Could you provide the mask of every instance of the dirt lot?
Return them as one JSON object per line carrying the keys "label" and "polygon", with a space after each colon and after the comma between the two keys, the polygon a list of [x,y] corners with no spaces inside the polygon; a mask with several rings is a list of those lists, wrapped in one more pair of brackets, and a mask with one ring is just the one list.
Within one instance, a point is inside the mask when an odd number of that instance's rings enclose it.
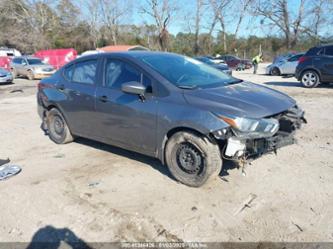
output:
{"label": "dirt lot", "polygon": [[[164,241],[169,240],[202,241],[333,241],[333,97],[333,86],[310,89],[302,88],[295,79],[260,75],[254,75],[248,70],[243,72],[234,72],[235,77],[255,82],[283,91],[295,98],[305,111],[308,124],[298,133],[299,143],[279,150],[277,155],[267,155],[253,162],[246,170],[246,177],[231,163],[226,164],[220,178],[199,189],[187,187],[173,180],[164,166],[154,159],[99,143],[83,139],[67,145],[56,145],[47,138],[39,128],[40,121],[36,111],[36,83],[22,79],[16,80],[14,85],[0,85],[0,115],[1,119],[0,134],[0,158],[10,158],[14,164],[20,165],[23,169],[20,174],[0,183],[0,241],[31,241],[33,236],[37,240],[47,237],[49,231],[70,231],[77,237],[89,242],[102,241]],[[243,205],[251,196],[256,198],[246,207],[242,209]],[[263,74],[263,66],[259,71]]]}

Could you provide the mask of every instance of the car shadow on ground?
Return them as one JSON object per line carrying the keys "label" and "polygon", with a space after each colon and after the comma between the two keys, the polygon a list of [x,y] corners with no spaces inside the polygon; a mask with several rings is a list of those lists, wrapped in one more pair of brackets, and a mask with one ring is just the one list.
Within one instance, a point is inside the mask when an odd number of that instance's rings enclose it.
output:
{"label": "car shadow on ground", "polygon": [[169,171],[166,165],[163,165],[158,159],[141,154],[110,145],[91,140],[84,138],[78,138],[74,141],[80,144],[92,147],[96,149],[102,150],[108,152],[124,157],[141,162],[142,163],[149,165],[156,170],[173,180],[175,180],[174,178]]}
{"label": "car shadow on ground", "polygon": [[[52,226],[48,225],[39,229],[33,236],[31,241],[25,249],[49,249],[72,248],[70,249],[79,248],[88,249],[92,248],[88,244],[78,237],[76,236],[74,232],[67,228],[58,229]],[[68,246],[64,247],[64,242]]]}
{"label": "car shadow on ground", "polygon": [[236,162],[228,160],[224,160],[223,163],[222,169],[219,175],[219,176],[223,178],[229,175],[228,171],[236,169],[239,169],[239,164]]}
{"label": "car shadow on ground", "polygon": [[[141,162],[142,163],[149,165],[154,169],[158,171],[162,174],[168,177],[172,180],[177,181],[171,174],[167,166],[162,164],[158,159],[141,154],[103,143],[84,138],[78,138],[74,141],[80,144],[95,148],[96,149],[101,150],[118,155],[124,157]],[[228,171],[235,169],[240,167],[236,162],[224,160],[222,169],[219,175],[221,177],[225,177],[229,175]]]}
{"label": "car shadow on ground", "polygon": [[3,82],[5,83],[0,83],[0,86],[3,86],[14,85],[14,82]]}
{"label": "car shadow on ground", "polygon": [[276,86],[294,87],[303,87],[301,83],[299,82],[284,82],[272,81],[270,82],[264,82],[265,85]]}
{"label": "car shadow on ground", "polygon": [[[300,87],[306,89],[300,82],[284,82],[272,81],[270,82],[264,82],[265,85],[276,86],[295,87]],[[326,84],[321,84],[315,88],[332,88],[333,84],[331,83],[324,83]]]}

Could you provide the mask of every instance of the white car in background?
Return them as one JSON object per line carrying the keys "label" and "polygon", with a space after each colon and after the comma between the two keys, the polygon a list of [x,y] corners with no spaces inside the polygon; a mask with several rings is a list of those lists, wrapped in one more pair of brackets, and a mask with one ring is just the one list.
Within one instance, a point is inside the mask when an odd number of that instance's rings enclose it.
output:
{"label": "white car in background", "polygon": [[0,84],[5,83],[12,83],[13,79],[13,77],[11,73],[11,72],[8,71],[2,68],[0,68]]}
{"label": "white car in background", "polygon": [[21,52],[15,49],[11,48],[4,47],[0,47],[0,56],[9,56],[7,57],[21,56]]}
{"label": "white car in background", "polygon": [[303,53],[299,53],[287,59],[282,59],[274,63],[267,66],[266,69],[266,74],[269,75],[273,75],[277,76],[282,75],[294,75],[297,67],[299,58],[305,54]]}

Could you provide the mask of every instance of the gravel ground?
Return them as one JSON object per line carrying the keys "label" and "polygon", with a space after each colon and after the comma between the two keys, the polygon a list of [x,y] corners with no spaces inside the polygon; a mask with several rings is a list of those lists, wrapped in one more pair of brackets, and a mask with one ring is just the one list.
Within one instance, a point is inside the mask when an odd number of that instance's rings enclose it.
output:
{"label": "gravel ground", "polygon": [[[308,123],[298,134],[298,144],[280,149],[277,155],[267,155],[254,161],[246,170],[246,177],[233,163],[227,163],[219,178],[201,188],[189,188],[173,180],[166,168],[157,160],[141,155],[85,139],[79,139],[75,142],[67,145],[56,145],[47,138],[39,128],[40,121],[36,111],[36,100],[35,95],[37,81],[30,82],[23,79],[17,79],[13,85],[0,85],[0,113],[1,117],[0,136],[0,158],[10,158],[13,164],[22,166],[22,173],[0,183],[1,209],[0,228],[0,241],[20,241],[25,242],[44,239],[56,232],[61,234],[65,231],[74,237],[90,242],[127,241],[263,241],[333,241],[333,100],[332,96],[333,86],[324,86],[313,89],[302,88],[295,78],[286,78],[253,74],[248,70],[243,72],[233,72],[236,77],[258,83],[284,92],[294,97],[305,111]],[[262,64],[258,73],[263,73],[264,69]],[[243,206],[251,199],[250,205]]]}

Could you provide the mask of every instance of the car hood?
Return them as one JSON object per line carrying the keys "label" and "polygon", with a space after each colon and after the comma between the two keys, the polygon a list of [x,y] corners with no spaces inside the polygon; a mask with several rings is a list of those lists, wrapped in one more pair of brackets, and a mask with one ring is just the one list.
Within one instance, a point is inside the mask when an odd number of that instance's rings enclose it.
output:
{"label": "car hood", "polygon": [[287,95],[272,89],[248,82],[241,82],[243,83],[234,84],[216,88],[211,88],[188,90],[184,90],[184,97],[189,104],[194,105],[212,112],[218,114],[237,117],[260,118],[267,117],[284,111],[294,106],[297,102]]}

